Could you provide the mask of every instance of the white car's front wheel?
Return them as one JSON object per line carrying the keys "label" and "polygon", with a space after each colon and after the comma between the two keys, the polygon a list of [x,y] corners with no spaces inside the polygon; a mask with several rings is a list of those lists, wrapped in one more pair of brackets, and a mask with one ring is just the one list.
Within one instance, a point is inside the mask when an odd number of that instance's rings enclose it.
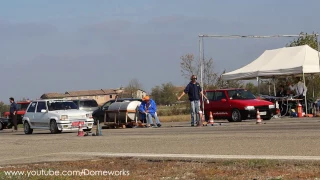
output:
{"label": "white car's front wheel", "polygon": [[31,129],[30,125],[26,120],[24,123],[24,133],[27,134],[32,134],[33,133],[33,129]]}
{"label": "white car's front wheel", "polygon": [[57,124],[55,120],[51,120],[50,123],[50,132],[53,134],[60,133],[61,131],[60,129],[59,131]]}

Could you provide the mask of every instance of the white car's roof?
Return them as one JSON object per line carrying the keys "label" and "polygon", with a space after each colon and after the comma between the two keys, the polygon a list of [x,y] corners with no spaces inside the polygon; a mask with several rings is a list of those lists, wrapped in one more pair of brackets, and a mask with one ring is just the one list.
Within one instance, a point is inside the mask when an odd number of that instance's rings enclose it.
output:
{"label": "white car's roof", "polygon": [[54,102],[54,101],[59,102],[72,102],[74,101],[63,99],[38,99],[40,100],[35,100],[32,102],[43,102],[47,101]]}

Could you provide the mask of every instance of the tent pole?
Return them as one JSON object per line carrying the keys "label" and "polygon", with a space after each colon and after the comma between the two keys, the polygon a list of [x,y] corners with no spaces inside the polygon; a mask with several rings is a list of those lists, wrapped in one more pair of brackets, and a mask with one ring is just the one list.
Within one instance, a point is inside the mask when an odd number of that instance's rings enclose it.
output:
{"label": "tent pole", "polygon": [[314,92],[315,86],[314,79],[314,75],[313,73],[311,78],[312,78],[313,94],[313,99],[314,97]]}
{"label": "tent pole", "polygon": [[[308,114],[307,103],[307,97],[306,99],[307,93],[305,96],[305,104],[306,112],[305,110],[306,116]],[[303,75],[304,87],[305,85],[305,78],[304,73],[303,71]]]}
{"label": "tent pole", "polygon": [[273,76],[273,80],[274,90],[274,96],[276,96],[276,89],[275,85],[276,81],[275,83],[275,78]]}
{"label": "tent pole", "polygon": [[[319,66],[319,71],[320,69],[320,60],[319,47],[319,34],[315,34],[316,38],[317,42],[316,40],[317,44],[317,52],[318,50],[317,54],[318,52]],[[314,79],[313,82],[314,84]]]}
{"label": "tent pole", "polygon": [[319,34],[315,34],[316,38],[317,46],[318,55],[319,63],[319,70],[320,68],[320,60],[319,47]]}
{"label": "tent pole", "polygon": [[257,77],[258,85],[258,95],[260,95],[260,82],[259,77]]}
{"label": "tent pole", "polygon": [[[204,66],[203,68],[204,63],[203,65],[204,59],[204,53],[203,48],[204,50],[203,45],[204,47],[203,38],[204,37],[200,37],[199,42],[199,53],[200,57],[199,55],[200,67],[200,82],[203,93],[205,89],[204,90],[203,81],[203,72]],[[204,111],[204,98],[205,97],[201,96],[202,103],[200,105],[202,108],[203,113]],[[198,120],[201,121],[201,119]]]}

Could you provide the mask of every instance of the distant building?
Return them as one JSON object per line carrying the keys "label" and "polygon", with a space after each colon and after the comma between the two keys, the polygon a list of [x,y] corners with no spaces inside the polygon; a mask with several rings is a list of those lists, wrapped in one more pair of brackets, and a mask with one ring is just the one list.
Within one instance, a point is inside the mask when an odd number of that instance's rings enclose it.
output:
{"label": "distant building", "polygon": [[[101,89],[99,90],[90,90],[72,91],[68,91],[64,93],[48,93],[44,94],[39,98],[44,99],[67,99],[71,100],[76,99],[92,99],[96,100],[99,105],[101,105],[106,102],[112,99],[115,99],[118,94],[121,98],[125,92],[122,92],[118,90],[120,89]],[[136,94],[138,98],[140,98],[144,97],[146,93],[142,90],[138,90],[138,91],[134,93]]]}
{"label": "distant building", "polygon": [[123,94],[122,92],[120,96],[123,98],[139,98],[141,99],[147,95],[147,94],[144,90],[138,89],[133,91],[131,90],[125,90],[124,88]]}

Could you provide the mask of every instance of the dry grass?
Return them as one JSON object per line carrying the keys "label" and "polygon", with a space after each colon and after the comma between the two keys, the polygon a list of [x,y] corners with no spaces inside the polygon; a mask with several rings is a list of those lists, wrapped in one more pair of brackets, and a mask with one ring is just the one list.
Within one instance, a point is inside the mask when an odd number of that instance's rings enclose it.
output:
{"label": "dry grass", "polygon": [[320,177],[320,162],[296,162],[260,160],[250,160],[226,161],[220,160],[207,162],[187,161],[152,160],[132,158],[105,158],[105,159],[86,161],[88,160],[68,162],[55,162],[24,165],[20,165],[9,167],[4,167],[0,169],[0,179],[27,179],[26,177],[11,177],[5,176],[4,171],[8,170],[23,171],[49,170],[60,171],[73,171],[85,169],[97,171],[120,171],[129,172],[129,176],[50,176],[44,177],[34,176],[27,178],[33,180],[46,179],[62,179],[66,180],[77,179],[86,179],[90,180],[97,179],[119,179],[123,180],[146,179],[216,179],[232,179],[236,180],[249,179],[315,179]]}
{"label": "dry grass", "polygon": [[184,115],[168,116],[159,116],[159,120],[162,122],[186,122],[190,121],[190,117],[191,118],[189,114],[188,115]]}

